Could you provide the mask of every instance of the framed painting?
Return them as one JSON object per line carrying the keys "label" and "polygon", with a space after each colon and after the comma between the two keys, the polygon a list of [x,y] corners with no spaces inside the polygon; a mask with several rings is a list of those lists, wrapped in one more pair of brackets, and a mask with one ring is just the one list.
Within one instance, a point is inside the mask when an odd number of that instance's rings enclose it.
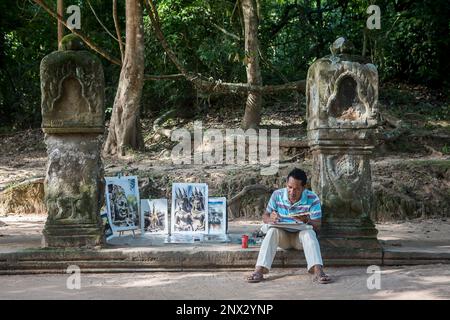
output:
{"label": "framed painting", "polygon": [[207,184],[199,183],[174,183],[172,187],[172,199],[171,222],[171,233],[189,233],[193,234],[198,233],[204,234],[208,232],[208,188]]}
{"label": "framed painting", "polygon": [[108,216],[111,224],[111,228],[114,233],[129,230],[135,230],[139,228],[139,203],[140,205],[137,176],[123,176],[121,177],[105,177],[106,185],[105,189],[106,197],[106,204]]}
{"label": "framed painting", "polygon": [[208,199],[208,234],[227,234],[227,216],[226,197],[212,197]]}
{"label": "framed painting", "polygon": [[141,222],[140,224],[142,233],[153,234],[168,234],[169,229],[168,224],[168,203],[167,199],[141,199]]}

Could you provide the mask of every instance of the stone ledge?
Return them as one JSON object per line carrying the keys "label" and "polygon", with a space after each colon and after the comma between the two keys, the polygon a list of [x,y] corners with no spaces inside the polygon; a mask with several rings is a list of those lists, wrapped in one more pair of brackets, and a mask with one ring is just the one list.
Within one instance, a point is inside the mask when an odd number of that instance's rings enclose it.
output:
{"label": "stone ledge", "polygon": [[[93,249],[41,249],[25,250],[7,253],[0,253],[0,274],[30,274],[53,273],[65,273],[68,266],[73,265],[79,266],[83,272],[92,273],[145,272],[171,272],[211,270],[217,271],[236,270],[247,270],[253,268],[259,251],[259,247],[251,247],[247,249],[243,249],[236,245],[200,246],[179,245],[164,247],[113,248]],[[379,251],[370,250],[366,252],[362,250],[352,252],[347,250],[344,255],[323,248],[323,259],[326,266],[362,266],[377,265],[381,266],[434,264],[435,263],[450,264],[450,252],[433,250],[425,248],[384,248]],[[302,251],[279,249],[272,267],[307,267]]]}
{"label": "stone ledge", "polygon": [[431,250],[433,249],[421,248],[419,252],[419,250],[415,250],[412,248],[388,248],[384,249],[383,258],[383,265],[411,265],[432,264],[436,264],[440,263],[445,264],[450,264],[450,252]]}
{"label": "stone ledge", "polygon": [[[0,254],[0,274],[33,273],[65,273],[66,268],[70,265],[77,265],[83,270],[110,272],[160,271],[189,271],[211,269],[217,270],[243,268],[253,268],[257,258],[259,248],[255,248],[225,251],[207,250],[201,250],[197,249],[193,251],[179,250],[113,250],[84,251],[40,250],[9,253]],[[273,267],[306,267],[306,262],[302,253],[294,250],[278,250]],[[381,259],[357,257],[353,259],[330,257],[324,256],[324,260],[327,266],[340,266],[381,264]]]}

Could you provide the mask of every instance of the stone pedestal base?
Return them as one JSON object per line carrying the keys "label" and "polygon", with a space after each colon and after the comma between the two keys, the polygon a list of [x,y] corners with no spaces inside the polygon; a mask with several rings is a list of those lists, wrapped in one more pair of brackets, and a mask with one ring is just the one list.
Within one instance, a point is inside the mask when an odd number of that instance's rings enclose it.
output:
{"label": "stone pedestal base", "polygon": [[322,223],[321,231],[320,236],[324,238],[343,238],[352,239],[356,238],[373,239],[377,240],[377,235],[378,231],[372,221],[368,218],[364,219],[338,218],[333,219],[325,217]]}
{"label": "stone pedestal base", "polygon": [[377,239],[377,231],[373,223],[368,219],[358,220],[360,219],[342,219],[337,221],[324,221],[319,237],[322,255],[328,259],[339,259],[341,260],[347,258],[352,260],[348,263],[357,264],[358,258],[366,264],[369,260],[373,261],[374,265],[382,262],[382,248]]}
{"label": "stone pedestal base", "polygon": [[365,259],[363,260],[371,259],[377,260],[381,261],[382,257],[382,248],[377,239],[363,239],[365,238],[357,239],[335,238],[321,238],[319,239],[322,255],[329,259],[342,259],[347,258],[352,260],[348,262],[355,264],[357,259]]}
{"label": "stone pedestal base", "polygon": [[88,223],[84,224],[46,224],[43,232],[42,245],[44,247],[83,247],[90,248],[100,246],[104,243],[104,237],[100,226],[93,223]]}
{"label": "stone pedestal base", "polygon": [[47,134],[45,138],[48,154],[47,171],[45,183],[45,199],[48,215],[44,231],[43,247],[91,247],[100,245],[102,241],[102,226],[99,212],[102,201],[104,189],[103,167],[100,155],[100,151],[102,143],[101,135],[95,134]]}

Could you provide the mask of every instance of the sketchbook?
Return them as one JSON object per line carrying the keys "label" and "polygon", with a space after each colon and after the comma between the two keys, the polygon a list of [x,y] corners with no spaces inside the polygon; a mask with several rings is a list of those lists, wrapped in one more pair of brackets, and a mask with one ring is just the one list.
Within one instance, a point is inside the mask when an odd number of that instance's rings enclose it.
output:
{"label": "sketchbook", "polygon": [[300,212],[302,213],[291,214],[286,217],[294,217],[309,216],[310,214],[310,212]]}
{"label": "sketchbook", "polygon": [[279,228],[287,230],[300,231],[313,229],[314,228],[310,225],[302,223],[277,223],[275,224],[268,224],[268,227],[271,228]]}

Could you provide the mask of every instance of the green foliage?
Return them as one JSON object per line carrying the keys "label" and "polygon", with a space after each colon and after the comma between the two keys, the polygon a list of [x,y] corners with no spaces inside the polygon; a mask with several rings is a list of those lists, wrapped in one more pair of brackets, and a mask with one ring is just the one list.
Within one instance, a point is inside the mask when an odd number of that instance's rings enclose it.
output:
{"label": "green foliage", "polygon": [[[450,42],[449,29],[450,3],[446,0],[428,0],[422,1],[360,0],[356,1],[340,0],[301,1],[293,0],[259,0],[259,35],[262,75],[265,84],[280,84],[287,80],[291,81],[304,79],[309,66],[314,60],[329,53],[329,45],[339,36],[345,36],[353,42],[357,54],[365,53],[378,66],[381,82],[396,80],[444,88],[449,86],[448,77],[450,71],[448,57]],[[162,29],[171,47],[187,70],[227,82],[246,82],[243,25],[242,13],[237,0],[155,0],[160,17]],[[34,2],[27,0],[8,0],[0,2],[1,17],[0,22],[0,130],[40,126],[40,102],[39,63],[44,56],[57,48],[56,37],[56,21]],[[146,81],[143,94],[143,116],[155,116],[175,107],[181,111],[195,112],[201,94],[197,92],[189,82],[184,80]],[[82,31],[95,43],[113,56],[121,57],[117,42],[103,29],[91,11],[90,3],[101,21],[112,34],[116,36],[112,13],[112,1],[90,0],[80,0],[69,3],[80,5]],[[145,51],[145,74],[162,75],[179,73],[164,51],[154,35],[147,12],[144,9]],[[118,82],[120,67],[102,59],[106,83],[106,113],[110,115]],[[378,4],[381,9],[381,30],[366,30],[365,25],[369,15],[365,12],[370,4]],[[118,15],[123,40],[125,36],[125,18],[124,1],[118,1]],[[397,96],[393,93],[393,97],[406,105],[415,101],[406,94]],[[449,117],[448,110],[437,110],[435,119]],[[46,0],[47,4],[53,9],[56,5],[56,1]],[[416,106],[418,110],[430,110],[429,106]]]}
{"label": "green foliage", "polygon": [[[235,18],[231,17],[235,2],[227,0],[212,1],[200,0],[162,0],[157,2],[158,10],[160,16],[162,29],[170,46],[176,53],[181,63],[190,71],[227,82],[245,82],[245,71],[240,60],[236,56],[243,57],[243,43],[225,34],[213,25],[217,25],[230,32],[239,36],[240,28]],[[198,94],[190,82],[177,80],[179,81],[154,81],[146,83],[144,95],[152,98],[143,100],[152,102],[144,106],[144,112],[152,114],[161,113],[166,109],[177,108],[184,109],[193,107],[196,103]],[[146,48],[145,52],[146,69],[149,73],[162,75],[179,73],[165,53],[153,33],[149,18],[145,12],[144,19]]]}
{"label": "green foliage", "polygon": [[[40,101],[41,97],[39,69],[42,58],[58,48],[57,39],[57,27],[56,20],[49,16],[43,9],[33,2],[28,0],[8,0],[0,2],[0,11],[2,15],[0,22],[0,131],[8,131],[35,127],[39,127],[41,122],[41,110]],[[117,46],[100,26],[87,5],[86,1],[74,1],[70,4],[79,4],[81,9],[82,31],[101,47],[116,56],[120,56]],[[106,105],[112,105],[116,89],[120,68],[102,59],[105,74],[106,86]],[[89,0],[104,24],[111,30],[115,30],[111,14],[101,14],[107,12],[112,12],[112,6],[111,1]],[[45,1],[53,10],[57,1]],[[123,22],[124,9],[118,11]],[[66,29],[65,34],[71,33]]]}
{"label": "green foliage", "polygon": [[442,149],[442,153],[446,154],[450,154],[450,146],[446,144]]}
{"label": "green foliage", "polygon": [[383,32],[371,34],[371,41],[377,46],[373,50],[374,58],[381,68],[383,79],[397,78],[402,80],[434,86],[439,86],[448,81],[447,75],[450,70],[450,64],[447,57],[450,47],[450,26],[449,22],[450,10],[450,3],[446,0],[406,1],[393,2],[387,0],[382,2]]}
{"label": "green foliage", "polygon": [[[40,122],[40,97],[39,70],[40,60],[48,53],[52,51],[51,47],[56,44],[56,38],[52,42],[47,36],[51,30],[56,30],[56,24],[45,16],[39,13],[35,7],[26,7],[25,2],[10,1],[0,1],[0,11],[2,15],[0,22],[0,107],[1,130],[8,126],[13,129],[37,126]],[[20,3],[23,7],[19,7],[17,3]]]}

